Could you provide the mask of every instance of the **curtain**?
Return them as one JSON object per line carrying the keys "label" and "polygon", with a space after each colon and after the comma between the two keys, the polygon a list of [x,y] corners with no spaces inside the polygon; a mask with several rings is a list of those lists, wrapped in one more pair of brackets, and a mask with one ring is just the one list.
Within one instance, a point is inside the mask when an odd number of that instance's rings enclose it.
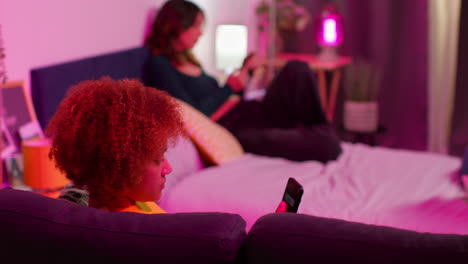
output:
{"label": "curtain", "polygon": [[[468,111],[468,50],[468,27],[459,26],[458,49],[457,70],[455,89],[454,107],[451,125],[450,149],[449,153],[454,155],[463,156],[465,150],[468,146],[468,119],[467,115]],[[468,3],[465,1],[461,1],[461,6],[460,19],[459,21],[460,25],[468,25]]]}
{"label": "curtain", "polygon": [[[424,0],[295,0],[295,2],[304,6],[308,9],[311,15],[311,22],[302,32],[292,33],[284,38],[284,52],[312,53],[317,54],[319,49],[314,38],[314,22],[323,5],[328,2],[336,5],[342,14],[345,32],[343,45],[339,49],[340,54],[350,56],[354,59],[362,58],[367,60],[380,70],[380,82],[379,99],[380,122],[384,132],[378,135],[377,144],[382,146],[420,150],[426,150],[428,138],[428,27],[428,14],[429,2]],[[342,118],[344,94],[343,81],[336,106],[334,124],[339,130],[342,126]]]}
{"label": "curtain", "polygon": [[455,88],[457,61],[458,35],[459,31],[459,23],[461,0],[439,1],[441,0],[429,0],[429,76],[428,80],[429,98],[429,106],[428,117],[429,121],[428,146],[429,151],[444,153],[448,153],[449,140],[452,117]]}
{"label": "curtain", "polygon": [[427,150],[427,119],[428,103],[427,82],[428,72],[427,68],[428,60],[428,2],[424,0],[336,0],[343,11],[345,27],[345,38],[342,52],[356,58],[363,57],[380,70],[380,80],[379,100],[380,122],[385,131],[379,138],[378,144],[389,147],[419,150]]}

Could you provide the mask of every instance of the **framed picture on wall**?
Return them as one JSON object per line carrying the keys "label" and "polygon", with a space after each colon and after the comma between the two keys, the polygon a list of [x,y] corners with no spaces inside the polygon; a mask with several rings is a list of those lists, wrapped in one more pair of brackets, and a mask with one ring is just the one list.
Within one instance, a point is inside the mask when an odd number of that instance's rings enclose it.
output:
{"label": "framed picture on wall", "polygon": [[[22,81],[17,81],[15,82],[10,82],[0,85],[0,90],[2,101],[2,115],[5,128],[9,133],[15,147],[16,151],[21,151],[21,140],[20,130],[23,130],[26,125],[27,128],[30,123],[37,123],[37,120],[29,93],[25,88]],[[42,129],[40,129],[40,133],[42,136]]]}

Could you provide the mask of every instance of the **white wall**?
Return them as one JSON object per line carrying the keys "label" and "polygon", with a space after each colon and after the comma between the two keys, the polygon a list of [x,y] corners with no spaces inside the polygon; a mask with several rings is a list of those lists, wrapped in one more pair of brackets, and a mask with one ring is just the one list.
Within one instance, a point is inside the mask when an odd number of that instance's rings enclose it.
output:
{"label": "white wall", "polygon": [[144,26],[148,12],[151,8],[158,5],[163,0],[65,0],[0,0],[0,22],[2,26],[4,43],[6,51],[6,66],[9,80],[29,80],[29,69],[97,54],[138,46],[142,42]]}
{"label": "white wall", "polygon": [[[29,86],[29,73],[30,69],[80,58],[138,46],[142,44],[144,34],[149,14],[158,6],[162,4],[165,0],[0,0],[0,23],[2,27],[4,44],[6,51],[6,67],[9,80],[24,80]],[[225,23],[244,24],[248,25],[250,34],[249,46],[252,51],[255,41],[252,34],[255,24],[254,10],[251,6],[256,0],[194,0],[205,12],[207,19],[205,34],[195,49],[196,54],[204,66],[206,71],[212,74],[216,74],[214,54],[214,36],[216,25]]]}

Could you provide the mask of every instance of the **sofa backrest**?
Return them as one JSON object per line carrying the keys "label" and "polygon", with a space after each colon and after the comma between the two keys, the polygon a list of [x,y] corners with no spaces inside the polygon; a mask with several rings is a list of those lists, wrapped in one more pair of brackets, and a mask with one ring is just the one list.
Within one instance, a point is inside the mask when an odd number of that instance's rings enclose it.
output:
{"label": "sofa backrest", "polygon": [[290,213],[281,213],[279,214],[269,214],[258,219],[249,232],[245,245],[246,252],[244,258],[249,263],[354,263],[468,263],[468,235],[453,235],[421,233],[387,227],[362,224],[340,220],[323,218],[306,215]]}
{"label": "sofa backrest", "polygon": [[186,213],[151,215],[126,212],[109,212],[80,206],[64,201],[45,197],[32,192],[10,189],[1,189],[0,194],[0,259],[5,260],[14,260],[19,263],[27,261],[38,263],[48,262],[85,263],[98,259],[111,263],[134,263],[138,261],[150,261],[156,263],[361,263],[466,263],[468,256],[468,235],[433,234],[416,232],[398,229],[290,213],[277,213],[264,216],[256,221],[246,238],[244,220],[238,215],[222,213]]}
{"label": "sofa backrest", "polygon": [[222,213],[185,213],[150,215],[127,212],[109,212],[81,206],[65,201],[42,196],[32,192],[10,189],[1,189],[0,194],[0,260],[14,260],[18,263],[25,263],[29,260],[33,263],[48,263],[60,260],[64,263],[94,263],[93,258],[103,258],[108,263],[233,263],[245,237],[245,221],[238,215]]}
{"label": "sofa backrest", "polygon": [[96,56],[59,64],[33,69],[31,71],[31,87],[32,99],[39,122],[44,129],[55,112],[59,104],[64,97],[69,87],[83,80],[92,80],[99,79],[103,76],[109,76],[114,79],[131,78],[141,78],[144,62],[149,50],[143,47],[140,47]]}

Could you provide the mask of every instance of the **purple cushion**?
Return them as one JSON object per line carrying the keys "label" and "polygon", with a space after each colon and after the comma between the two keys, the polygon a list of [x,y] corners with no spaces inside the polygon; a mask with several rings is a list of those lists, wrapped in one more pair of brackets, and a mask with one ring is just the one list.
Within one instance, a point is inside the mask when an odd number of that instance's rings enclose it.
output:
{"label": "purple cushion", "polygon": [[3,247],[0,256],[1,260],[12,258],[18,262],[28,260],[40,262],[63,258],[64,263],[88,262],[97,256],[106,256],[106,262],[131,262],[143,260],[159,263],[233,263],[245,236],[245,222],[240,216],[226,213],[188,213],[149,215],[127,212],[111,212],[80,206],[64,201],[45,197],[32,192],[10,189],[1,189],[0,194],[0,243]]}
{"label": "purple cushion", "polygon": [[468,235],[458,235],[419,233],[411,231],[392,228],[344,221],[291,213],[277,213],[261,217],[252,227],[246,240],[246,257],[249,263],[389,263],[467,263],[468,257]]}

